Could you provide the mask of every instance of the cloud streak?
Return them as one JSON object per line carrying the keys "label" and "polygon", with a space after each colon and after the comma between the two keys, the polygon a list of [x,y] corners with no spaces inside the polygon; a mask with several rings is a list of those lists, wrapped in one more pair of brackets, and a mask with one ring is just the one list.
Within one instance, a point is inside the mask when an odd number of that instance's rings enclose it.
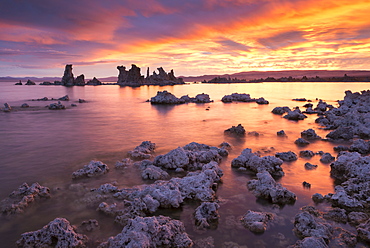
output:
{"label": "cloud streak", "polygon": [[[175,69],[176,75],[191,75],[221,73],[231,73],[250,70],[319,69],[370,69],[369,57],[370,47],[370,22],[368,15],[370,4],[369,0],[331,0],[327,1],[311,0],[191,0],[187,1],[155,0],[142,1],[128,0],[113,0],[109,1],[85,0],[71,2],[67,0],[45,1],[47,0],[25,1],[4,0],[0,2],[0,76],[27,74],[31,76],[42,76],[62,70],[64,63],[74,63],[88,77],[117,75],[116,66],[123,63],[127,66],[133,62],[142,67],[149,66],[153,68],[163,66],[167,69]],[[34,67],[46,69],[31,70]]]}

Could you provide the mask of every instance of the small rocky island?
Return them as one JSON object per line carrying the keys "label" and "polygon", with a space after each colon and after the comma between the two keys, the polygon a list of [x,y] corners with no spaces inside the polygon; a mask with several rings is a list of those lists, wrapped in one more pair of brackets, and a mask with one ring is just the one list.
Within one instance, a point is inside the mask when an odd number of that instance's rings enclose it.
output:
{"label": "small rocky island", "polygon": [[140,71],[142,70],[134,64],[132,64],[131,68],[127,71],[125,66],[117,66],[119,73],[117,84],[123,86],[130,86],[153,85],[173,85],[184,84],[183,78],[176,78],[174,75],[174,71],[172,70],[167,74],[162,67],[158,68],[159,73],[157,74],[154,70],[153,75],[149,75],[149,66],[148,68],[146,77],[142,76]]}

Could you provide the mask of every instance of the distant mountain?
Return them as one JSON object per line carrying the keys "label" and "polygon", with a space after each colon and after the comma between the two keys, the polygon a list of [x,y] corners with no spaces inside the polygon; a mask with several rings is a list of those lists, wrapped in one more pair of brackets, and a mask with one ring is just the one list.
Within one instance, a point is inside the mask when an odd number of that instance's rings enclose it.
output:
{"label": "distant mountain", "polygon": [[216,77],[234,78],[250,80],[272,77],[276,78],[289,77],[297,78],[301,78],[305,76],[308,78],[315,77],[317,76],[321,78],[342,77],[346,74],[350,77],[370,77],[370,71],[358,70],[288,70],[286,71],[258,71],[242,72],[231,74],[214,75],[192,76],[181,76],[185,82],[200,82],[205,80],[207,81],[212,79]]}

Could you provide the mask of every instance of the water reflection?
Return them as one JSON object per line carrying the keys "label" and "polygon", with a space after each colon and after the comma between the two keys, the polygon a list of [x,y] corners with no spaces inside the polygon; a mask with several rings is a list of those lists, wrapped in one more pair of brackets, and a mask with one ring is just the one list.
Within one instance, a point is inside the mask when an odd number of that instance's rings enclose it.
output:
{"label": "water reflection", "polygon": [[157,111],[161,115],[166,115],[176,107],[176,105],[167,105],[157,104],[153,104],[152,103],[151,108]]}

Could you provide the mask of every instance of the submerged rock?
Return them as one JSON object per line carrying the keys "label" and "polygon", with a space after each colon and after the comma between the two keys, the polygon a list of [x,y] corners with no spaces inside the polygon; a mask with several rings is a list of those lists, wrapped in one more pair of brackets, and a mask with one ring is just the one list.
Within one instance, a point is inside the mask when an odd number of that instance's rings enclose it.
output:
{"label": "submerged rock", "polygon": [[313,151],[309,150],[302,150],[304,151],[300,151],[300,154],[299,152],[300,157],[310,158],[314,156],[315,154]]}
{"label": "submerged rock", "polygon": [[156,147],[156,144],[151,142],[152,141],[143,141],[142,143],[133,150],[128,152],[128,155],[133,159],[137,160],[148,159],[152,157],[152,153],[153,154]]}
{"label": "submerged rock", "polygon": [[335,160],[335,156],[334,158],[330,153],[324,153],[320,159],[320,162],[325,163],[330,163]]}
{"label": "submerged rock", "polygon": [[283,162],[284,161],[274,156],[270,156],[260,157],[258,154],[252,153],[252,150],[246,147],[238,157],[232,160],[231,165],[232,167],[237,168],[245,168],[255,173],[266,171],[272,175],[273,176],[280,177],[284,175],[283,168],[282,170],[281,166]]}
{"label": "submerged rock", "polygon": [[87,237],[84,235],[76,233],[74,227],[70,225],[69,221],[64,218],[56,218],[41,229],[33,232],[28,232],[21,235],[22,237],[16,243],[17,247],[62,247],[81,248],[86,246]]}
{"label": "submerged rock", "polygon": [[201,228],[209,228],[215,221],[217,224],[219,217],[218,210],[220,206],[215,202],[202,202],[200,206],[196,208],[194,215],[196,223],[195,224]]}
{"label": "submerged rock", "polygon": [[48,106],[49,109],[52,110],[56,110],[65,109],[65,106],[62,104],[61,103],[59,100],[58,103],[53,103],[49,105]]}
{"label": "submerged rock", "polygon": [[310,170],[315,169],[319,166],[317,165],[315,165],[308,162],[306,162],[304,166],[306,168],[304,169]]}
{"label": "submerged rock", "polygon": [[107,165],[100,161],[92,160],[88,165],[84,165],[84,167],[72,173],[72,178],[75,179],[83,177],[91,177],[103,175],[109,171],[109,167]]}
{"label": "submerged rock", "polygon": [[224,132],[228,134],[236,135],[240,136],[244,136],[246,132],[244,128],[241,124],[236,125],[238,126],[233,126],[230,128],[225,130]]}
{"label": "submerged rock", "polygon": [[288,190],[279,183],[277,183],[267,171],[257,173],[257,179],[253,180],[250,180],[247,184],[248,189],[258,198],[263,198],[269,200],[273,203],[280,204],[285,204],[294,203],[296,200],[296,195],[292,192]]}
{"label": "submerged rock", "polygon": [[306,146],[310,144],[310,142],[302,138],[298,138],[294,143],[299,146]]}
{"label": "submerged rock", "polygon": [[14,191],[6,198],[0,202],[0,212],[7,215],[11,214],[22,213],[24,209],[28,207],[28,205],[38,199],[43,198],[50,198],[50,189],[46,187],[42,186],[36,182],[30,186],[26,183],[23,183],[18,189]]}
{"label": "submerged rock", "polygon": [[273,219],[274,215],[272,213],[262,212],[257,212],[249,210],[248,211],[241,219],[242,223],[242,224],[252,232],[258,233],[262,233],[266,231],[267,225],[268,222]]}
{"label": "submerged rock", "polygon": [[114,237],[109,238],[107,242],[100,244],[99,248],[118,247],[147,247],[145,248],[154,247],[172,247],[185,248],[190,247],[194,244],[185,231],[185,228],[182,222],[164,216],[142,217],[137,216],[133,219],[130,219],[127,225],[123,229],[121,233]]}

